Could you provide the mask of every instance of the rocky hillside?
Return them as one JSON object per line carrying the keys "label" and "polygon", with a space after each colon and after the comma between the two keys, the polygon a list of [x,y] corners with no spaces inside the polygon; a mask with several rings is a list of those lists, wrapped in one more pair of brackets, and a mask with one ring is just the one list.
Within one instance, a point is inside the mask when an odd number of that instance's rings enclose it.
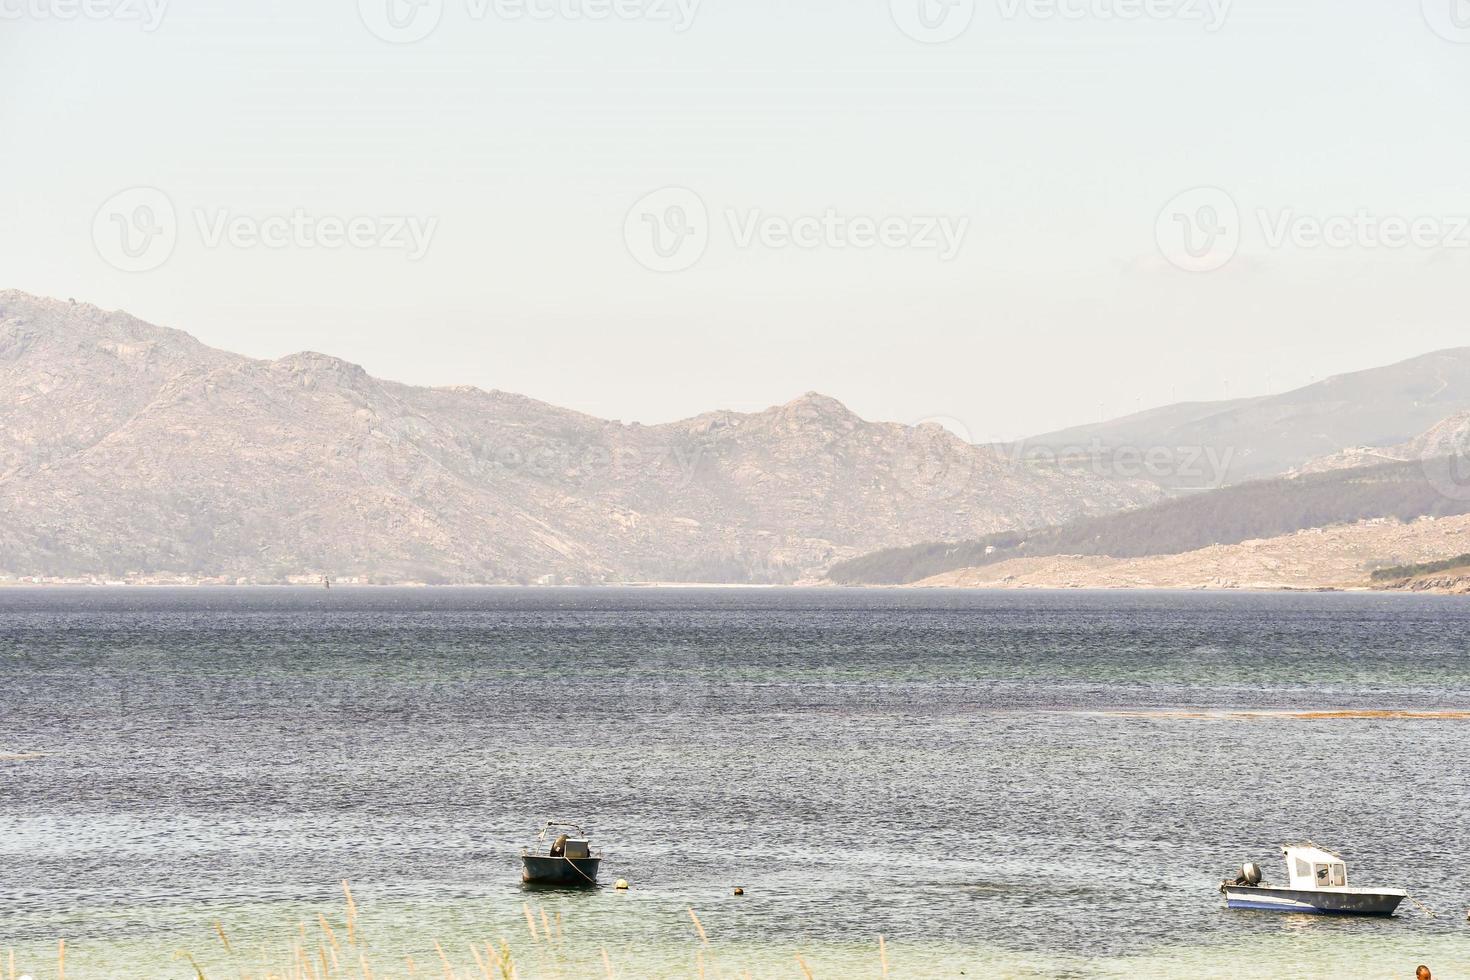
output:
{"label": "rocky hillside", "polygon": [[1452,458],[1464,466],[1463,461],[1470,458],[1470,411],[1455,414],[1441,421],[1411,440],[1396,445],[1355,447],[1310,461],[1299,469],[1300,473],[1312,473],[1354,468],[1387,462]]}
{"label": "rocky hillside", "polygon": [[1451,557],[1405,565],[1393,565],[1377,569],[1371,577],[1376,588],[1387,590],[1434,592],[1463,595],[1470,594],[1470,553],[1461,553]]}
{"label": "rocky hillside", "polygon": [[1385,581],[1374,581],[1373,572],[1385,566],[1424,562],[1470,549],[1470,514],[1439,519],[1425,518],[1405,524],[1387,518],[1303,531],[1273,538],[1213,546],[1182,554],[1123,559],[1097,556],[1058,556],[1015,559],[988,566],[951,571],[920,582],[924,586],[1003,588],[1327,589],[1401,588],[1422,591],[1457,591],[1466,570]]}
{"label": "rocky hillside", "polygon": [[1396,581],[1375,583],[1375,588],[1387,591],[1399,591],[1459,595],[1470,595],[1470,567],[1462,567],[1455,571],[1414,577]]}
{"label": "rocky hillside", "polygon": [[977,536],[1008,529],[1043,526],[1146,504],[1160,495],[1151,484],[1019,463],[992,449],[968,445],[937,426],[913,427],[864,421],[832,399],[813,394],[757,414],[718,412],[669,425],[643,426],[604,421],[511,394],[467,388],[417,388],[372,378],[357,365],[307,352],[267,363],[211,349],[185,334],[84,305],[0,291],[0,579],[30,576],[136,579],[150,576],[270,581],[317,573],[376,581],[486,582],[687,580],[785,582],[817,574],[837,559],[917,540]]}
{"label": "rocky hillside", "polygon": [[1380,519],[1406,524],[1422,517],[1440,518],[1470,513],[1470,482],[1454,457],[1435,458],[1268,480],[1251,481],[1206,493],[1187,495],[1118,514],[1082,519],[1058,527],[990,535],[977,539],[930,543],[884,550],[837,563],[829,571],[830,580],[840,584],[910,584],[952,571],[1002,563],[1014,559],[1059,556],[1093,556],[1123,559],[1186,554],[1211,546],[1279,537],[1306,530]]}

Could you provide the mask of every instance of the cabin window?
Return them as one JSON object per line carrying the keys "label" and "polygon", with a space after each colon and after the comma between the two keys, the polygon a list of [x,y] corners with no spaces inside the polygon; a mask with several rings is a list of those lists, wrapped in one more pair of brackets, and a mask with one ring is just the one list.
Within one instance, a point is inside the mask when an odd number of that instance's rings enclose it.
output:
{"label": "cabin window", "polygon": [[1312,870],[1309,863],[1299,858],[1295,859],[1295,877],[1302,879],[1310,879],[1312,874]]}
{"label": "cabin window", "polygon": [[1330,885],[1330,878],[1331,874],[1330,867],[1325,864],[1319,864],[1314,866],[1315,878],[1315,883],[1318,887],[1322,887]]}
{"label": "cabin window", "polygon": [[1346,878],[1345,865],[1340,863],[1334,863],[1331,867],[1331,884],[1336,887],[1344,887],[1346,884]]}

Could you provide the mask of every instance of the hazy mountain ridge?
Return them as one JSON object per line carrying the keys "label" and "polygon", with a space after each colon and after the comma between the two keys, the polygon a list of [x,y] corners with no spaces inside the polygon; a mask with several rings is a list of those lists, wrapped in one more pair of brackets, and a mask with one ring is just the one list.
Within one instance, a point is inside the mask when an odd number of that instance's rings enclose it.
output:
{"label": "hazy mountain ridge", "polygon": [[[1320,458],[1337,454],[1349,447],[1393,446],[1408,442],[1449,417],[1470,410],[1470,347],[1435,352],[1388,366],[1331,377],[1308,386],[1281,394],[1213,403],[1187,403],[1151,410],[1103,423],[1067,429],[1027,439],[1020,446],[1029,452],[1041,448],[1100,449],[1103,453],[1157,447],[1205,447],[1229,463],[1214,486],[1292,473]],[[1202,487],[1166,473],[1163,484]]]}
{"label": "hazy mountain ridge", "polygon": [[[88,305],[39,301],[16,292],[0,292],[0,407],[0,480],[25,468],[33,469],[95,444],[149,404],[169,382],[184,373],[227,363],[231,356],[206,347],[184,333],[150,325],[121,312],[107,312]],[[64,307],[68,329],[58,331],[43,319],[13,314],[35,308],[38,304],[53,316]],[[11,369],[22,362],[28,366],[24,372]]]}
{"label": "hazy mountain ridge", "polygon": [[1032,527],[1149,503],[1159,495],[1151,485],[1021,464],[991,449],[966,444],[941,428],[865,422],[832,399],[814,393],[754,415],[720,411],[657,427],[604,421],[520,396],[465,387],[419,388],[373,378],[357,365],[312,352],[264,362],[212,349],[178,331],[155,327],[124,314],[9,291],[0,293],[0,571],[14,576],[179,576],[266,580],[316,573],[389,581],[668,580],[789,581],[816,574],[836,559],[925,537],[971,536],[1014,527]]}

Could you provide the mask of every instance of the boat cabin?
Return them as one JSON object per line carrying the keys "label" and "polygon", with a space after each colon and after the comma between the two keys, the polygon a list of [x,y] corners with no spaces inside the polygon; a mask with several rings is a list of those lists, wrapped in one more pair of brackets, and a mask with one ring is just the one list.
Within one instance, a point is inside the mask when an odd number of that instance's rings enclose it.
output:
{"label": "boat cabin", "polygon": [[556,838],[551,847],[549,853],[550,857],[562,857],[573,860],[584,860],[591,857],[590,842],[587,838],[571,838],[564,834]]}
{"label": "boat cabin", "polygon": [[1349,887],[1345,860],[1339,855],[1313,845],[1286,845],[1281,848],[1286,861],[1289,887],[1294,889],[1315,890]]}

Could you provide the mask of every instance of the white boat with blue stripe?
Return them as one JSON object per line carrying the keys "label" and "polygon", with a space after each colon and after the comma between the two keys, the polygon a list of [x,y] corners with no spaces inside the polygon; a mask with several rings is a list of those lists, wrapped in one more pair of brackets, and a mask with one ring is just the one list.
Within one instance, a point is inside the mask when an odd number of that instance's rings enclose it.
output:
{"label": "white boat with blue stripe", "polygon": [[1402,889],[1356,888],[1349,885],[1346,864],[1341,855],[1312,844],[1282,845],[1281,850],[1287,864],[1287,886],[1275,886],[1265,883],[1259,867],[1253,863],[1244,864],[1235,879],[1223,881],[1219,889],[1226,896],[1227,908],[1317,914],[1391,916],[1408,894]]}

